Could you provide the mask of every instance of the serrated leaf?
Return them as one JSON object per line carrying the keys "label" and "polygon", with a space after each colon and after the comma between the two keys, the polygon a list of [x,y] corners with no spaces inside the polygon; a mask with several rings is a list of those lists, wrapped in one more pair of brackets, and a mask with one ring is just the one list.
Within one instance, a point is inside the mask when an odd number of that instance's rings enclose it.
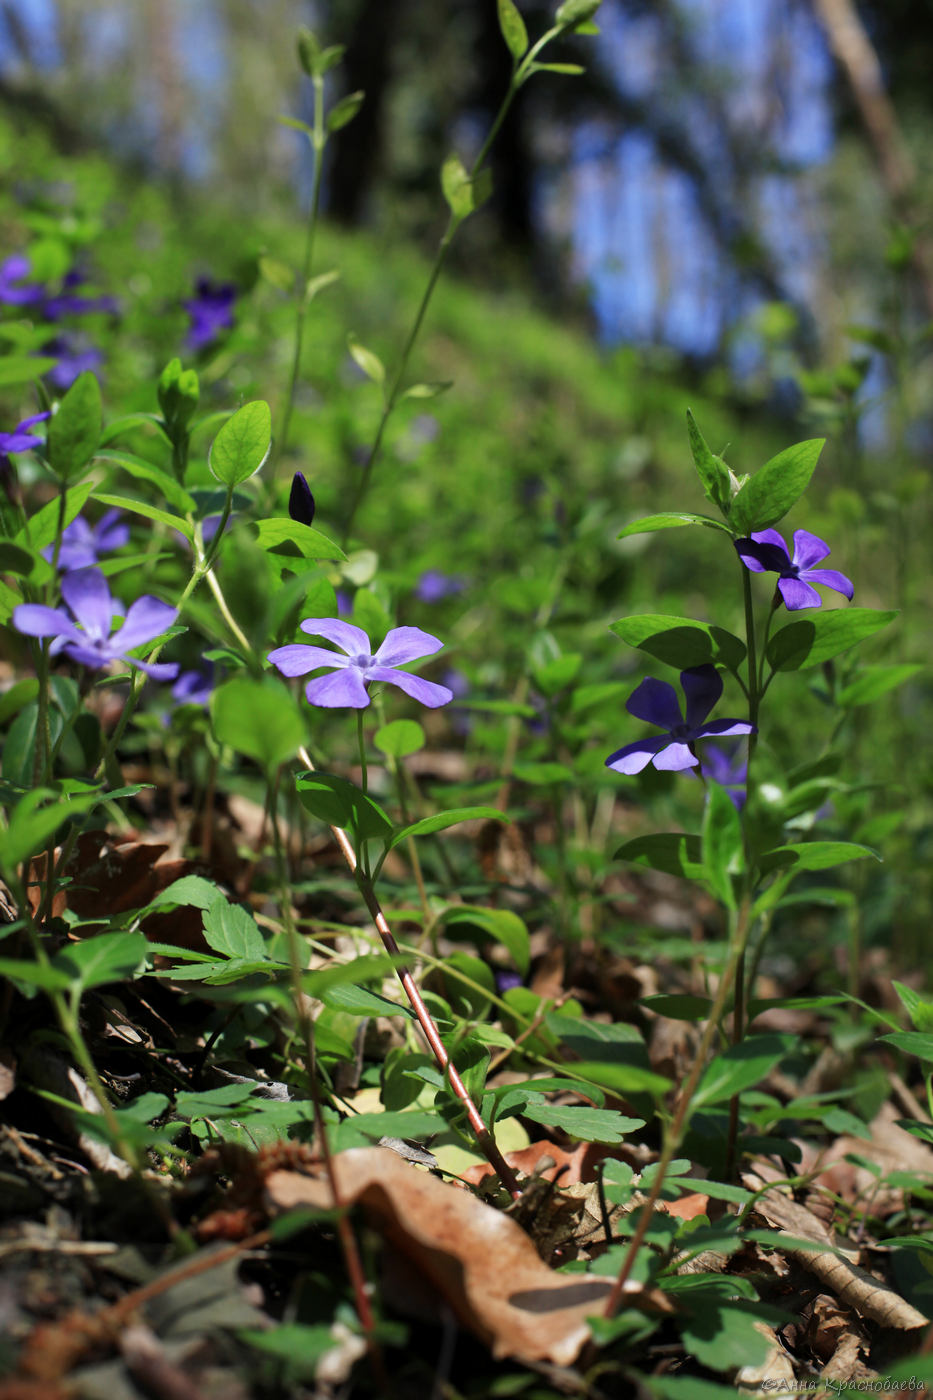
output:
{"label": "serrated leaf", "polygon": [[380,358],[372,351],[363,345],[351,334],[348,338],[348,348],[353,359],[366,376],[374,382],[382,386],[385,381],[385,368]]}
{"label": "serrated leaf", "polygon": [[507,47],[515,60],[520,60],[528,49],[528,37],[525,24],[513,0],[498,0],[498,18],[500,30]]}
{"label": "serrated leaf", "polygon": [[879,611],[875,609],[850,607],[817,613],[813,616],[791,622],[771,637],[767,647],[767,660],[775,671],[785,671],[809,668],[830,660],[884,628],[898,616],[897,611]]}
{"label": "serrated leaf", "polygon": [[409,837],[415,837],[446,829],[461,822],[472,820],[497,820],[509,823],[509,818],[497,809],[485,806],[476,806],[448,810],[432,815],[395,832],[389,844],[391,849]]}
{"label": "serrated leaf", "polygon": [[241,906],[229,901],[217,890],[213,899],[204,913],[203,924],[204,936],[208,946],[228,957],[263,962],[266,956],[266,945],[260,929],[251,915]]}
{"label": "serrated leaf", "polygon": [[253,476],[264,464],[271,449],[272,431],[271,410],[265,401],[259,400],[246,403],[224,423],[211,444],[208,454],[208,465],[215,478],[230,489]]}
{"label": "serrated leaf", "polygon": [[734,671],[745,657],[746,646],[738,637],[721,628],[686,618],[655,614],[647,614],[624,618],[610,625],[610,630],[629,644],[680,670],[718,661]]}
{"label": "serrated leaf", "polygon": [[589,1107],[552,1104],[534,1095],[521,1110],[522,1116],[545,1126],[557,1127],[579,1141],[609,1144],[615,1144],[624,1140],[625,1136],[645,1126],[645,1119],[625,1116],[617,1111]]}
{"label": "serrated leaf", "polygon": [[630,522],[618,535],[618,540],[643,533],[649,533],[692,525],[698,525],[724,532],[731,535],[729,528],[725,523],[704,515],[688,512],[663,512]]}
{"label": "serrated leaf", "polygon": [[364,987],[345,983],[340,983],[322,990],[321,999],[325,1005],[359,1016],[402,1016],[412,1020],[412,1013],[408,1008]]}
{"label": "serrated leaf", "polygon": [[825,442],[822,438],[795,444],[771,459],[750,478],[733,499],[730,518],[737,528],[745,535],[771,527],[779,521],[803,494],[808,485]]}

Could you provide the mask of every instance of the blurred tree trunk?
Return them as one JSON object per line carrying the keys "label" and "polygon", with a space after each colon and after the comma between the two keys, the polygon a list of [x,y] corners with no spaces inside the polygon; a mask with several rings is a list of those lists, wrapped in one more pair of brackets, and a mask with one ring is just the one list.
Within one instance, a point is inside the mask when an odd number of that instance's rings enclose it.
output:
{"label": "blurred tree trunk", "polygon": [[365,94],[364,104],[355,119],[334,136],[328,183],[328,209],[331,216],[342,223],[355,226],[364,222],[370,194],[384,166],[387,96],[392,78],[393,40],[398,28],[401,12],[400,0],[345,0],[332,6],[329,28],[329,42],[337,42],[350,36],[340,73],[347,93],[362,90]]}

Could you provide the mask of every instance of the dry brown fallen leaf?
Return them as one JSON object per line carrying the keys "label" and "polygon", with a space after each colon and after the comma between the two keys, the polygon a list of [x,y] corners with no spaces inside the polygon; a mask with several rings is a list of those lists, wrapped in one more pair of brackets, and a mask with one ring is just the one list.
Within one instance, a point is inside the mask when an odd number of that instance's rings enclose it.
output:
{"label": "dry brown fallen leaf", "polygon": [[[797,1240],[811,1241],[818,1249],[782,1245],[783,1250],[802,1264],[831,1292],[860,1315],[886,1327],[910,1330],[928,1325],[929,1319],[898,1295],[895,1290],[859,1267],[842,1254],[829,1232],[813,1213],[793,1200],[779,1186],[773,1186],[757,1199],[754,1211],[771,1226],[786,1231]],[[762,1175],[743,1173],[742,1182],[749,1190],[760,1191],[766,1183],[763,1175],[768,1169],[762,1165]]]}
{"label": "dry brown fallen leaf", "polygon": [[767,1396],[776,1392],[788,1393],[796,1388],[795,1373],[789,1357],[773,1329],[761,1320],[756,1320],[754,1326],[769,1342],[769,1350],[764,1362],[758,1366],[745,1365],[739,1368],[734,1377],[734,1384],[739,1395],[747,1397],[758,1396]]}
{"label": "dry brown fallen leaf", "polygon": [[[540,1261],[532,1242],[513,1220],[461,1189],[419,1170],[383,1148],[358,1148],[340,1153],[333,1159],[337,1185],[345,1204],[362,1204],[389,1241],[413,1262],[422,1276],[441,1292],[461,1321],[488,1345],[496,1358],[511,1357],[524,1362],[547,1361],[564,1366],[572,1364],[591,1335],[585,1318],[600,1312],[611,1286],[611,1280],[556,1273]],[[294,1171],[276,1171],[266,1179],[266,1195],[272,1210],[280,1211],[302,1206],[330,1209],[333,1203],[328,1180]]]}

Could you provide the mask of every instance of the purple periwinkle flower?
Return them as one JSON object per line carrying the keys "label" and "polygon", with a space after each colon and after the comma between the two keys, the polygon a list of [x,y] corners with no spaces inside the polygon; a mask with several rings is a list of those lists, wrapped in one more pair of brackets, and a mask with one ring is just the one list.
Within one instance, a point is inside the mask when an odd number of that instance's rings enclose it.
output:
{"label": "purple periwinkle flower", "polygon": [[50,417],[50,411],[45,411],[22,420],[13,430],[7,433],[0,433],[0,454],[8,454],[32,450],[43,445],[43,439],[37,436],[30,431],[33,425]]}
{"label": "purple periwinkle flower", "polygon": [[311,704],[329,708],[346,707],[361,709],[371,703],[366,684],[379,681],[393,684],[430,709],[441,706],[453,700],[453,692],[446,687],[398,669],[403,664],[429,655],[443,648],[440,640],[416,627],[407,626],[391,629],[374,655],[369,637],[361,628],[339,619],[311,619],[301,621],[301,630],[335,643],[346,655],[341,655],[321,647],[302,644],[291,644],[273,650],[268,658],[286,677],[300,676],[324,666],[331,668],[332,674],[313,679],[306,685],[306,697]]}
{"label": "purple periwinkle flower", "polygon": [[[115,508],[106,512],[93,527],[79,514],[63,532],[58,558],[58,568],[67,571],[94,566],[101,556],[126,545],[130,538],[130,527],[122,521],[122,512]],[[54,546],[48,546],[41,553],[50,563],[54,555]]]}
{"label": "purple periwinkle flower", "polygon": [[172,688],[172,696],[179,704],[206,705],[216,684],[215,668],[212,662],[205,661],[201,668],[183,672],[179,675]]}
{"label": "purple periwinkle flower", "polygon": [[47,320],[56,321],[67,315],[79,315],[94,312],[108,312],[115,315],[119,309],[117,301],[111,296],[88,297],[77,294],[75,290],[86,281],[84,274],[73,268],[65,276],[62,283],[62,291],[44,298],[42,306],[42,314]]}
{"label": "purple periwinkle flower", "polygon": [[14,254],[6,259],[0,266],[0,304],[9,306],[26,305],[39,301],[43,298],[45,290],[41,283],[24,283],[30,272],[29,258],[22,254]]}
{"label": "purple periwinkle flower", "polygon": [[724,683],[714,665],[705,664],[681,672],[680,678],[686,701],[686,719],[682,714],[674,686],[650,677],[640,684],[626,702],[626,708],[633,716],[664,729],[663,735],[635,741],[614,752],[606,761],[606,766],[627,775],[637,774],[650,764],[663,771],[678,771],[700,765],[694,749],[695,742],[705,737],[739,735],[755,732],[755,726],[745,721],[730,719],[705,722],[721,695]]}
{"label": "purple periwinkle flower", "polygon": [[207,278],[199,278],[196,282],[194,297],[182,303],[192,319],[185,340],[186,349],[197,351],[209,346],[222,331],[230,329],[234,324],[233,309],[236,298],[236,286],[231,283],[215,283]]}
{"label": "purple periwinkle flower", "polygon": [[80,374],[87,370],[95,370],[103,362],[103,354],[99,349],[87,343],[81,344],[73,338],[62,335],[43,345],[41,353],[57,357],[57,363],[46,376],[54,388],[60,392],[66,391]]}
{"label": "purple periwinkle flower", "polygon": [[795,530],[793,558],[789,553],[783,537],[771,528],[735,541],[737,552],[748,569],[755,572],[776,572],[779,576],[777,587],[788,611],[822,606],[822,599],[812,585],[817,584],[828,587],[851,599],[854,591],[851,581],[837,570],[816,569],[812,566],[830,554],[830,547],[820,538],[805,530]]}
{"label": "purple periwinkle flower", "polygon": [[290,518],[296,522],[311,526],[315,515],[315,501],[305,476],[300,472],[296,472],[293,477],[289,498],[288,510]]}
{"label": "purple periwinkle flower", "polygon": [[[74,660],[93,669],[103,669],[116,660],[124,661],[158,680],[173,680],[179,669],[176,663],[147,663],[128,656],[128,652],[153,640],[174,623],[178,610],[150,595],[141,596],[125,610],[123,604],[112,597],[103,574],[97,568],[85,568],[64,574],[61,584],[62,595],[68,610],[37,604],[20,604],[13,610],[13,626],[24,635],[51,639],[50,656],[62,652]],[[125,612],[123,624],[111,635],[114,617]]]}
{"label": "purple periwinkle flower", "polygon": [[414,590],[415,596],[421,601],[428,603],[435,603],[447,597],[461,592],[465,586],[464,580],[458,576],[447,575],[440,570],[431,568],[422,572]]}
{"label": "purple periwinkle flower", "polygon": [[722,746],[711,744],[704,746],[701,764],[701,772],[704,778],[717,783],[725,789],[737,810],[741,811],[747,799],[746,789],[748,765],[743,746],[737,743],[729,746]]}

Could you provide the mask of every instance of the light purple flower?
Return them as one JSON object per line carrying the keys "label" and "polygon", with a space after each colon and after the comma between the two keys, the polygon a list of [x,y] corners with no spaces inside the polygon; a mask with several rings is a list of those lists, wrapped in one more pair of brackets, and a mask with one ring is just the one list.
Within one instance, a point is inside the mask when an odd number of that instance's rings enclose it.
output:
{"label": "light purple flower", "polygon": [[22,420],[10,433],[0,433],[0,454],[14,453],[32,450],[43,445],[43,439],[35,435],[29,431],[33,425],[50,417],[50,411],[45,411]]}
{"label": "light purple flower", "polygon": [[430,655],[442,648],[443,642],[418,628],[409,626],[391,629],[374,655],[369,637],[361,628],[341,620],[312,618],[300,622],[301,630],[335,643],[346,655],[315,646],[292,644],[273,650],[268,658],[286,677],[300,676],[324,666],[331,668],[331,674],[311,680],[306,687],[306,697],[311,704],[329,708],[346,707],[361,709],[371,703],[366,684],[381,681],[395,685],[427,707],[435,708],[450,702],[454,694],[448,688],[398,669],[402,664]]}
{"label": "light purple flower", "polygon": [[416,597],[421,601],[428,603],[433,603],[460,592],[465,588],[465,582],[461,577],[449,575],[437,569],[426,569],[420,576],[414,591]]}
{"label": "light purple flower", "polygon": [[147,663],[128,656],[128,652],[152,641],[174,623],[178,610],[147,594],[130,604],[121,627],[110,636],[115,615],[124,615],[124,604],[112,597],[103,575],[98,569],[86,568],[64,574],[61,584],[62,595],[68,610],[37,604],[22,604],[13,609],[13,626],[24,635],[53,639],[49,651],[51,656],[63,652],[72,659],[93,669],[103,669],[116,660],[124,661],[158,680],[173,680],[179,671],[176,663]]}
{"label": "light purple flower", "polygon": [[45,290],[42,284],[34,283],[23,283],[30,273],[30,263],[28,258],[21,254],[14,254],[6,259],[0,266],[0,304],[12,306],[33,304],[43,298]]}
{"label": "light purple flower", "polygon": [[[122,512],[115,508],[106,512],[93,527],[81,516],[76,517],[63,533],[58,559],[58,568],[67,571],[94,566],[102,555],[126,545],[130,538],[130,527],[122,521]],[[44,558],[51,562],[54,555],[54,546],[49,546],[41,551]]]}
{"label": "light purple flower", "polygon": [[59,293],[45,297],[41,308],[43,316],[49,321],[56,321],[65,315],[79,315],[94,312],[107,312],[115,314],[120,310],[117,302],[112,296],[87,297],[77,294],[74,289],[82,285],[86,280],[84,274],[74,268],[63,278],[62,289]]}
{"label": "light purple flower", "polygon": [[207,705],[217,681],[214,664],[206,660],[201,668],[180,673],[172,688],[172,697],[180,704]]}
{"label": "light purple flower", "polygon": [[711,736],[730,736],[755,732],[755,726],[745,721],[730,719],[704,722],[721,696],[723,685],[722,680],[714,665],[707,664],[681,671],[680,678],[686,701],[686,719],[682,714],[674,686],[653,678],[644,679],[626,702],[626,708],[631,715],[665,730],[662,735],[635,741],[614,752],[606,761],[606,766],[627,775],[637,774],[650,764],[663,771],[679,771],[700,765],[693,746],[699,739]]}
{"label": "light purple flower", "polygon": [[783,537],[776,530],[768,529],[735,541],[736,550],[747,568],[755,572],[775,572],[779,574],[777,586],[788,611],[822,606],[822,600],[812,584],[829,587],[851,600],[854,590],[851,581],[843,574],[835,570],[812,568],[815,564],[830,554],[830,547],[817,536],[804,530],[795,530],[793,558],[789,553]]}
{"label": "light purple flower", "polygon": [[80,374],[87,370],[96,370],[103,360],[103,354],[98,348],[86,343],[82,344],[73,338],[62,335],[55,338],[42,347],[41,353],[58,358],[56,364],[46,376],[55,389],[61,392],[66,391]]}
{"label": "light purple flower", "polygon": [[747,799],[746,787],[748,766],[743,744],[737,743],[729,746],[705,745],[701,763],[701,772],[704,777],[725,788],[736,809],[741,811]]}
{"label": "light purple flower", "polygon": [[213,342],[222,331],[232,328],[234,323],[233,310],[236,297],[236,286],[231,283],[215,283],[207,278],[198,278],[194,297],[182,303],[192,319],[185,341],[186,348],[193,351],[201,350]]}

